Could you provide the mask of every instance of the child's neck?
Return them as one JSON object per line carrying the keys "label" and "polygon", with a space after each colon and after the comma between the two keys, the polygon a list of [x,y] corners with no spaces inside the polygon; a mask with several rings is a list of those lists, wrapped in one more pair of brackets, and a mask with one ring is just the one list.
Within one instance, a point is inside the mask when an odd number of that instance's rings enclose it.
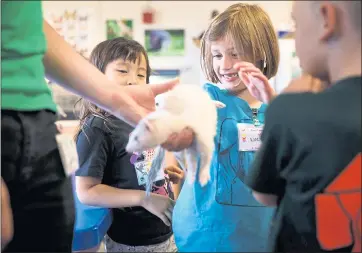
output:
{"label": "child's neck", "polygon": [[[359,43],[351,43],[343,45],[344,47],[340,46],[339,48],[335,48],[331,54],[330,59],[329,69],[330,75],[330,82],[333,84],[343,79],[353,76],[361,76],[361,43],[359,37]],[[353,48],[353,55],[346,54],[350,48]]]}
{"label": "child's neck", "polygon": [[242,99],[247,102],[250,107],[253,108],[259,108],[262,104],[262,102],[258,100],[254,97],[252,96],[248,90],[249,89],[245,89],[240,92],[241,93],[236,94],[236,96]]}

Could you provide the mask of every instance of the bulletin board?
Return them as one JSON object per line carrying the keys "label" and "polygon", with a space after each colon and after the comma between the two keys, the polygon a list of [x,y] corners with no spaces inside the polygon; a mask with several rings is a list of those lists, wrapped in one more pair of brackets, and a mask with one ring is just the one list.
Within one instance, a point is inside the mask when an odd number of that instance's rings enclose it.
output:
{"label": "bulletin board", "polygon": [[89,21],[90,17],[88,8],[79,8],[75,9],[66,9],[58,12],[54,11],[48,12],[45,13],[45,18],[48,22],[55,30],[58,34],[62,36],[77,52],[86,57],[88,56],[89,51],[89,31],[90,33]]}

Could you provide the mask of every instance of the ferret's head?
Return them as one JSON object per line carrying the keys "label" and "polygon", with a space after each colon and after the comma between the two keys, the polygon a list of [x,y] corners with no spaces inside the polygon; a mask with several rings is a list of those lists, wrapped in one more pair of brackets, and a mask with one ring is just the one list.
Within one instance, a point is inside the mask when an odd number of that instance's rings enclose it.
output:
{"label": "ferret's head", "polygon": [[129,137],[128,143],[126,147],[126,151],[130,153],[133,152],[141,152],[148,149],[154,148],[164,141],[160,138],[163,137],[160,135],[159,130],[156,124],[156,121],[152,119],[144,118],[146,119],[141,120],[134,130],[131,133]]}
{"label": "ferret's head", "polygon": [[179,114],[183,112],[184,108],[184,101],[172,91],[170,91],[156,96],[155,98],[155,102],[156,110],[162,109],[173,114]]}

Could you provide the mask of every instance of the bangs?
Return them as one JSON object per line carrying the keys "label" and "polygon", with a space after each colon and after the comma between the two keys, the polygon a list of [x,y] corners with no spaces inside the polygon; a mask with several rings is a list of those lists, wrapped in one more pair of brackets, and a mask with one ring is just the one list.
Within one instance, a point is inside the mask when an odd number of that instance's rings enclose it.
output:
{"label": "bangs", "polygon": [[246,61],[251,63],[258,67],[269,79],[276,74],[279,63],[279,47],[276,33],[269,17],[265,11],[257,5],[240,3],[231,6],[212,20],[202,39],[201,46],[201,62],[202,68],[208,80],[215,83],[219,81],[216,74],[213,69],[213,59],[211,53],[211,43],[221,39],[230,41],[233,45],[241,61]]}
{"label": "bangs", "polygon": [[137,49],[139,48],[130,47],[124,46],[126,47],[117,47],[116,50],[113,51],[110,57],[110,62],[120,59],[134,63],[138,65],[140,64],[143,54],[142,50]]}
{"label": "bangs", "polygon": [[147,54],[143,46],[136,41],[120,37],[113,39],[104,41],[97,45],[92,52],[90,56],[90,62],[94,65],[101,71],[104,73],[107,65],[112,62],[121,59],[124,61],[128,61],[138,65],[141,63],[142,57],[144,57],[146,64],[147,72],[146,81],[148,84],[151,71],[149,60]]}

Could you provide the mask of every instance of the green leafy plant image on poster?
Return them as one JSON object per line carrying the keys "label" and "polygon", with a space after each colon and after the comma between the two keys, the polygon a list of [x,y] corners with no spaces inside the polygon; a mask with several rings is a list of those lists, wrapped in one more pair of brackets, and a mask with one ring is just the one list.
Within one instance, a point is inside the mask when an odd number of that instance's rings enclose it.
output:
{"label": "green leafy plant image on poster", "polygon": [[107,39],[111,39],[119,37],[123,37],[128,39],[132,39],[133,37],[133,20],[122,19],[120,20],[106,20]]}
{"label": "green leafy plant image on poster", "polygon": [[185,48],[185,41],[184,30],[145,30],[145,46],[147,51],[150,56],[183,56]]}

